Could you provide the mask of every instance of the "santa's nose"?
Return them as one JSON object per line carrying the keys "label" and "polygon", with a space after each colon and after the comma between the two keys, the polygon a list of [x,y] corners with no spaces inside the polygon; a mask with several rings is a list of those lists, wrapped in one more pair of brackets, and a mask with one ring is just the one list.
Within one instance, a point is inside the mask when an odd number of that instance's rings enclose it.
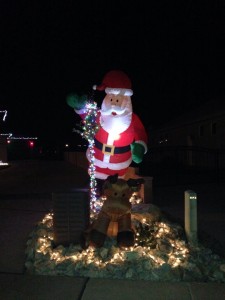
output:
{"label": "santa's nose", "polygon": [[111,105],[114,106],[120,106],[120,104],[118,100],[111,100]]}

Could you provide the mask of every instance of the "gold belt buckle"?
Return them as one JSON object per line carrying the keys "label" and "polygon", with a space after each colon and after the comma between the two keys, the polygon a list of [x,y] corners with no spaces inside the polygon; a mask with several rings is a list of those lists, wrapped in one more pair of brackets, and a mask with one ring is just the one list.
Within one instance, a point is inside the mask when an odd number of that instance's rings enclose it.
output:
{"label": "gold belt buckle", "polygon": [[[103,144],[102,151],[104,154],[113,155],[114,153],[115,146],[107,145],[108,144]],[[109,152],[107,149],[108,147],[110,150]]]}

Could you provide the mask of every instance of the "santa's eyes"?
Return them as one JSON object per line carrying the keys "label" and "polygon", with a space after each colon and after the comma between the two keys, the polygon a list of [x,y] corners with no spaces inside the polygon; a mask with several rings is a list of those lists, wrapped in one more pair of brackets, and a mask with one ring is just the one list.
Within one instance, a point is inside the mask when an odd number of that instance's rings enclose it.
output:
{"label": "santa's eyes", "polygon": [[[118,103],[119,101],[117,98],[116,102]],[[111,103],[113,100],[114,99],[110,99]]]}

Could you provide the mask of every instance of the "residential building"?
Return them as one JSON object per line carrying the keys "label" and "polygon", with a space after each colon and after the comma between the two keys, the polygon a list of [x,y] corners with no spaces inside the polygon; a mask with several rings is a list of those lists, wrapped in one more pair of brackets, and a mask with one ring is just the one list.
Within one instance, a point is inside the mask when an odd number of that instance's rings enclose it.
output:
{"label": "residential building", "polygon": [[159,127],[154,129],[151,133],[151,147],[174,146],[202,147],[212,149],[225,149],[225,99],[214,99],[200,106],[193,110],[186,113],[171,121],[166,123]]}

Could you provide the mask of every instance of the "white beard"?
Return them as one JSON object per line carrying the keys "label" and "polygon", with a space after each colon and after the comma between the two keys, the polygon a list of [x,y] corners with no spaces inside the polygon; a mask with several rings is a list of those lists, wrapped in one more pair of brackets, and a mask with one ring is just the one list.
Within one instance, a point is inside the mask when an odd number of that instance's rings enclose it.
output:
{"label": "white beard", "polygon": [[[132,117],[132,104],[130,98],[131,97],[124,97],[123,101],[121,105],[122,106],[112,106],[109,99],[106,97],[103,101],[101,108],[101,111],[100,124],[105,131],[109,133],[109,135],[116,136],[119,134],[123,132],[130,126]],[[116,115],[111,114],[115,111]]]}
{"label": "white beard", "polygon": [[114,133],[112,134],[117,135],[123,132],[130,126],[132,117],[132,112],[127,112],[127,111],[123,113],[125,114],[119,115],[107,115],[101,114],[100,121],[100,123],[102,127],[105,131],[109,133]]}

